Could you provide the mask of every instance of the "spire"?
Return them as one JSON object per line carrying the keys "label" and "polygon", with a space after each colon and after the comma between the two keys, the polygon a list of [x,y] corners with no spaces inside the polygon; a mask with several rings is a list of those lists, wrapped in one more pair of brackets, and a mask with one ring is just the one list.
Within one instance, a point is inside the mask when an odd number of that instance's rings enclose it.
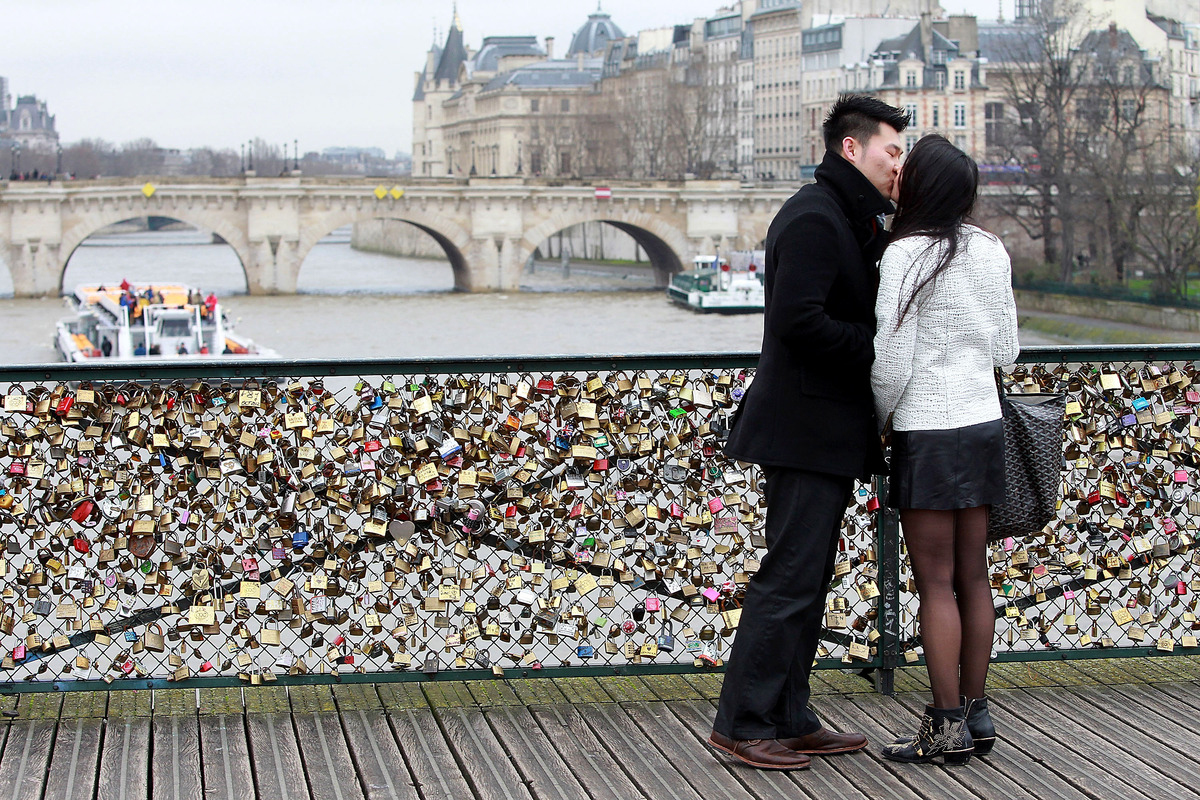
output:
{"label": "spire", "polygon": [[463,30],[461,20],[458,13],[457,9],[457,5],[456,1],[453,5],[453,21],[452,25],[460,32]]}

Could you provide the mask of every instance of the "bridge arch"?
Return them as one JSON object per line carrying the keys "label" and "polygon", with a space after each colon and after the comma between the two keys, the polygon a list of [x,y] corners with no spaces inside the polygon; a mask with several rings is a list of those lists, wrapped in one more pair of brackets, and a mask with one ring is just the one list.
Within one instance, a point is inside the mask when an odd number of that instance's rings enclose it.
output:
{"label": "bridge arch", "polygon": [[656,283],[666,286],[672,274],[682,271],[689,258],[688,239],[681,230],[658,217],[636,210],[595,208],[568,211],[557,211],[526,231],[520,243],[517,263],[523,265],[538,247],[551,236],[571,226],[591,222],[606,223],[629,235],[645,251],[655,271]]}
{"label": "bridge arch", "polygon": [[471,241],[470,235],[458,225],[446,219],[414,209],[349,209],[324,214],[310,222],[301,229],[295,255],[295,267],[290,291],[294,292],[300,271],[306,258],[319,241],[340,227],[374,220],[397,221],[412,225],[433,238],[445,253],[452,270],[456,289],[469,289],[471,283],[467,260],[467,254]]}
{"label": "bridge arch", "polygon": [[56,284],[60,293],[65,288],[62,284],[68,262],[83,241],[110,225],[132,219],[149,216],[170,218],[216,234],[222,238],[233,250],[237,257],[244,277],[249,287],[249,277],[247,266],[250,262],[250,253],[245,230],[233,220],[227,212],[152,203],[141,209],[132,204],[110,205],[97,209],[89,209],[76,220],[64,225],[57,267]]}

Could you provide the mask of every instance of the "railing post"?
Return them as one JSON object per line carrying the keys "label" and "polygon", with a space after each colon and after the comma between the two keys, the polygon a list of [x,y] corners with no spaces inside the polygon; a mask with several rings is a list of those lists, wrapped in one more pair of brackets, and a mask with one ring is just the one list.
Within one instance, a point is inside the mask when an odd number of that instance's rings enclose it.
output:
{"label": "railing post", "polygon": [[878,580],[880,593],[877,599],[877,611],[878,651],[880,666],[875,673],[876,691],[891,696],[894,692],[894,671],[899,663],[899,538],[898,514],[887,504],[888,482],[887,476],[876,476],[875,481],[875,491],[880,507],[875,511],[876,517]]}

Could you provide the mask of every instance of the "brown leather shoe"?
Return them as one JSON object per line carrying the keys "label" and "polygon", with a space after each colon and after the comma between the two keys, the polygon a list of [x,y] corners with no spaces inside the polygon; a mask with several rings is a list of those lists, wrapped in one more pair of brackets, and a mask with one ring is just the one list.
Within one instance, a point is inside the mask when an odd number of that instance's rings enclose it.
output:
{"label": "brown leather shoe", "polygon": [[812,760],[807,756],[783,747],[774,739],[761,739],[735,740],[713,731],[707,742],[715,748],[730,754],[751,766],[760,769],[789,770],[808,769]]}
{"label": "brown leather shoe", "polygon": [[847,733],[841,734],[823,728],[802,737],[784,738],[777,740],[782,746],[802,754],[815,755],[829,755],[856,751],[865,748],[868,743],[866,736],[860,733]]}

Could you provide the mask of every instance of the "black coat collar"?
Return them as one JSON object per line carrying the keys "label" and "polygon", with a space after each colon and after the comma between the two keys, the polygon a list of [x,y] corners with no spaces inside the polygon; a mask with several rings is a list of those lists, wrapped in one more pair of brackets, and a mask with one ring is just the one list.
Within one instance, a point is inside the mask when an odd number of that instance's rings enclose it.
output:
{"label": "black coat collar", "polygon": [[814,175],[816,183],[831,189],[847,218],[856,222],[893,213],[894,207],[856,167],[838,154],[827,151],[821,163],[816,169]]}

